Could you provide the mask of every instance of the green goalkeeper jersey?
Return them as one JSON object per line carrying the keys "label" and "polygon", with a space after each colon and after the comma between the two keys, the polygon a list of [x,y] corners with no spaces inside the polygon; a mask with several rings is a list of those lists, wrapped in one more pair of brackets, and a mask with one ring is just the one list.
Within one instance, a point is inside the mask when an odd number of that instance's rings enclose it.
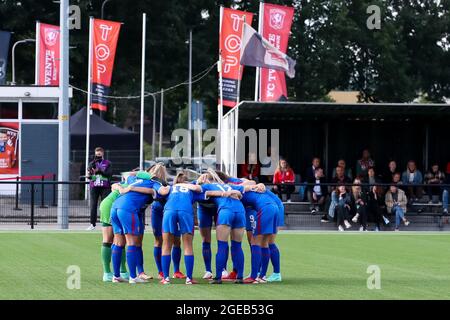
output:
{"label": "green goalkeeper jersey", "polygon": [[[120,192],[117,190],[113,190],[107,197],[101,201],[100,206],[100,222],[104,224],[110,225],[110,215],[112,206],[115,200],[120,196]],[[144,171],[139,171],[136,175],[138,178],[143,179],[150,180],[151,176],[148,172]],[[119,184],[123,187],[127,187],[129,185],[125,183],[121,183],[123,184]]]}

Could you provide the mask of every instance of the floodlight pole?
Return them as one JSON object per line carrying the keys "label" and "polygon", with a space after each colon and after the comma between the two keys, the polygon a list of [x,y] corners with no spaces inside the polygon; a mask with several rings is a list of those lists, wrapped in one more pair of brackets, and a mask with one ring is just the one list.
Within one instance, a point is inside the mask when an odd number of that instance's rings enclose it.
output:
{"label": "floodlight pole", "polygon": [[36,40],[34,39],[25,39],[23,40],[22,40],[15,42],[12,48],[12,78],[11,85],[16,85],[15,76],[15,52],[16,46],[23,43],[27,43],[36,42]]}
{"label": "floodlight pole", "polygon": [[[69,95],[69,41],[68,18],[69,0],[60,0],[60,54],[61,52],[60,65],[59,96],[59,112],[58,157],[58,181],[63,182],[69,181],[69,152],[70,148],[69,129],[69,118],[70,114]],[[58,207],[57,216],[58,224],[61,229],[68,229],[69,221],[69,184],[60,184],[58,190]]]}

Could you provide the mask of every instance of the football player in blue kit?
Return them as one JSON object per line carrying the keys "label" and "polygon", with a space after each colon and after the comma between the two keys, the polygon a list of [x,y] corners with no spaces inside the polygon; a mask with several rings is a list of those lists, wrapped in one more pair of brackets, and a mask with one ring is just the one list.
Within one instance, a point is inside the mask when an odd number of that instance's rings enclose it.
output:
{"label": "football player in blue kit", "polygon": [[[242,204],[239,200],[229,197],[215,197],[211,199],[216,205],[218,209],[218,213],[216,227],[216,232],[218,247],[216,257],[216,273],[214,279],[209,283],[214,284],[222,284],[222,273],[227,259],[228,251],[228,240],[231,234],[233,240],[231,242],[231,251],[232,259],[238,273],[236,283],[243,283],[244,257],[241,244],[245,225],[245,210]],[[204,191],[232,192],[233,188],[226,184],[217,176],[216,172],[208,169],[208,173],[201,176],[198,181]],[[253,186],[242,186],[235,186],[234,190],[244,193],[255,187]]]}
{"label": "football player in blue kit", "polygon": [[[272,282],[281,281],[280,262],[280,254],[277,246],[275,242],[276,238],[276,233],[273,233],[264,238],[261,248],[261,261],[262,259],[261,267],[262,271],[255,280],[263,283],[267,281]],[[256,244],[253,238],[253,225],[256,225],[258,213],[244,198],[243,202],[246,208],[246,228],[248,241],[251,247]],[[284,227],[284,205],[277,195],[276,195],[268,189],[265,189],[265,195],[271,198],[277,207],[277,228]],[[224,181],[230,185],[251,184],[256,184],[255,182],[250,180],[231,177],[222,172],[217,171],[218,176]],[[269,259],[272,263],[274,271],[273,274],[266,279],[267,265]],[[234,276],[234,270],[229,276],[230,278]],[[256,247],[256,255],[260,252]],[[261,192],[264,187],[260,184]],[[263,197],[260,201],[265,201]],[[247,282],[251,282],[248,278]]]}
{"label": "football player in blue kit", "polygon": [[149,196],[154,196],[156,191],[162,186],[159,183],[151,180],[137,178],[136,176],[129,176],[127,180],[128,187],[120,189],[121,196],[115,200],[111,209],[111,223],[113,227],[114,235],[114,243],[112,247],[112,258],[114,273],[112,282],[127,282],[120,277],[120,263],[124,246],[127,244],[127,253],[126,253],[130,276],[129,283],[133,284],[146,282],[148,281],[137,276],[136,269],[141,262],[143,263],[141,242],[144,229],[142,218],[139,213],[148,200]]}
{"label": "football player in blue kit", "polygon": [[[164,208],[167,198],[157,193],[156,197],[151,207],[151,220],[154,238],[155,238],[153,253],[155,262],[158,270],[158,279],[164,279],[161,260],[163,240],[162,237],[162,225]],[[177,278],[182,279],[186,277],[180,270],[181,252],[180,232],[175,232],[172,250],[172,261],[174,265],[174,271],[173,278]],[[152,176],[164,186],[168,185],[166,181],[167,174],[165,166],[161,163],[158,163],[151,167],[149,171]]]}
{"label": "football player in blue kit", "polygon": [[162,284],[170,284],[169,274],[170,264],[170,250],[173,240],[173,235],[179,231],[182,235],[184,250],[184,255],[186,270],[186,285],[196,284],[192,277],[194,263],[193,248],[192,244],[194,231],[194,220],[193,203],[199,200],[203,200],[210,197],[219,196],[227,197],[231,195],[231,192],[213,191],[209,191],[203,192],[202,187],[199,185],[188,183],[186,175],[181,171],[176,177],[173,186],[169,187],[169,191],[168,200],[164,207],[163,226],[163,239],[162,262],[164,277],[161,281]]}

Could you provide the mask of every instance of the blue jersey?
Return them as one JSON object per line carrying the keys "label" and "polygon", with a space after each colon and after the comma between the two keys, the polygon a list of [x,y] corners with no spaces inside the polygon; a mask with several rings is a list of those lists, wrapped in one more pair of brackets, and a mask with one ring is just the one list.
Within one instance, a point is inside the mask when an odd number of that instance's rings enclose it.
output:
{"label": "blue jersey", "polygon": [[178,185],[170,186],[170,190],[169,194],[168,199],[164,207],[164,211],[174,210],[178,210],[190,212],[193,210],[192,205],[195,202],[199,200],[204,200],[205,196],[203,192],[196,192],[189,189],[185,187]]}
{"label": "blue jersey", "polygon": [[[244,211],[245,210],[240,200],[235,199],[230,197],[211,197],[211,201],[218,207],[218,210],[224,209],[228,209],[234,212]],[[243,186],[233,186],[233,189],[230,185],[224,184],[210,183],[212,184],[203,184],[202,187],[203,192],[210,191],[224,191],[222,192],[230,191],[234,189],[244,193],[245,190]]]}
{"label": "blue jersey", "polygon": [[[145,205],[148,199],[149,195],[133,191],[129,191],[128,193],[122,195],[116,199],[113,205],[113,208],[118,208],[130,211],[139,210]],[[161,184],[155,181],[151,180],[144,179],[140,179],[135,176],[130,176],[127,180],[127,184],[131,186],[140,187],[152,188],[157,192],[161,186]]]}
{"label": "blue jersey", "polygon": [[225,181],[224,181],[225,183],[230,184],[234,184],[234,185],[243,183],[243,181],[241,179],[232,177],[230,177]]}
{"label": "blue jersey", "polygon": [[[267,194],[266,193],[262,193],[251,191],[247,191],[249,192],[244,193],[242,198],[241,200],[244,206],[248,206],[252,207],[256,210],[258,211],[259,210],[266,205],[271,204],[272,204],[276,205],[275,201]],[[232,186],[234,190],[236,186]]]}

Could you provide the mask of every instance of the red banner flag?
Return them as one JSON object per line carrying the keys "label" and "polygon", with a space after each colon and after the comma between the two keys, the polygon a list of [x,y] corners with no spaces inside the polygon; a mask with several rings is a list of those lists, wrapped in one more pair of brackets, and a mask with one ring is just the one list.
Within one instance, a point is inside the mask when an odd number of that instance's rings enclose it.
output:
{"label": "red banner flag", "polygon": [[[293,19],[294,11],[294,7],[289,7],[277,5],[261,3],[260,5],[263,6],[262,23],[262,30],[258,31],[271,44],[285,54],[287,50],[289,36]],[[271,69],[266,69],[262,68],[260,78],[260,101],[272,101],[287,100],[287,92],[285,76],[284,72]]]}
{"label": "red banner flag", "polygon": [[37,35],[36,43],[37,41],[36,76],[36,84],[43,86],[59,86],[60,50],[60,31],[59,26],[51,25],[37,22]]}
{"label": "red banner flag", "polygon": [[237,104],[238,96],[238,85],[240,80],[242,79],[243,67],[239,71],[240,65],[241,41],[244,16],[247,24],[251,25],[254,14],[227,8],[222,8],[221,15],[221,21],[219,37],[219,48],[222,64],[221,68],[222,78],[222,88],[223,102],[223,106],[233,107]]}
{"label": "red banner flag", "polygon": [[102,96],[109,95],[110,88],[115,56],[121,23],[97,19],[93,19],[93,25],[92,36],[93,38],[91,50],[92,50],[92,81],[91,92],[93,93],[91,103],[91,108],[103,111],[107,111],[107,98]]}

